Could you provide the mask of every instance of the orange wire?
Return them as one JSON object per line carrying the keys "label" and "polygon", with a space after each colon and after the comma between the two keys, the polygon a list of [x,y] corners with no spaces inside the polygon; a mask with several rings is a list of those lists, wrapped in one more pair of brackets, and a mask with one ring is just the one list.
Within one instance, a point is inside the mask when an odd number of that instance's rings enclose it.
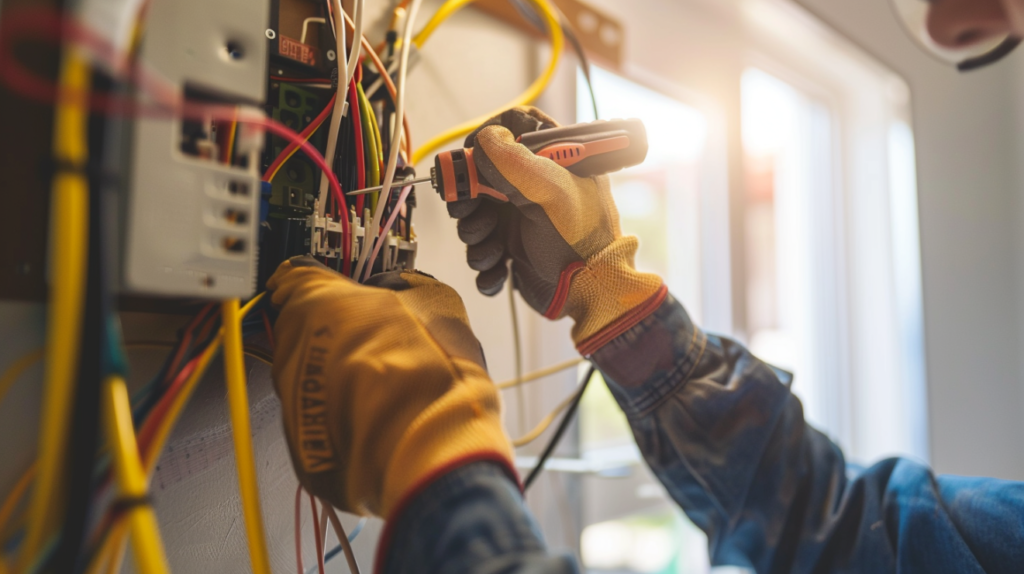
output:
{"label": "orange wire", "polygon": [[9,493],[0,509],[0,533],[5,532],[8,521],[34,479],[37,465],[34,463],[28,468]]}

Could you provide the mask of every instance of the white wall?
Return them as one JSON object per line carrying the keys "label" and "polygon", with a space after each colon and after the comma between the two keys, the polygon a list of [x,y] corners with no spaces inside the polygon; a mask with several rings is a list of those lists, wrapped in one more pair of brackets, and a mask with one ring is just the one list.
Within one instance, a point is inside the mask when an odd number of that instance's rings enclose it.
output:
{"label": "white wall", "polygon": [[1017,277],[1020,249],[1018,210],[1019,183],[1015,169],[1021,153],[1015,148],[1014,115],[1020,97],[1012,91],[1021,55],[998,67],[962,75],[922,53],[903,32],[890,11],[889,0],[799,0],[804,5],[902,75],[911,87],[917,148],[926,346],[932,463],[938,472],[1024,479],[1024,418],[1022,414],[1020,287]]}

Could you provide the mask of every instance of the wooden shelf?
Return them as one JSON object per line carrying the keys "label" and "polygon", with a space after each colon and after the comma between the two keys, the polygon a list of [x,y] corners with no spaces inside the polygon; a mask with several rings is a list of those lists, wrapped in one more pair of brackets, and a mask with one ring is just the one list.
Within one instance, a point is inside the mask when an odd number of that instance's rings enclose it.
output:
{"label": "wooden shelf", "polygon": [[[592,62],[619,72],[623,63],[623,47],[625,39],[625,29],[620,21],[579,0],[551,0],[564,14],[575,29],[581,44]],[[525,19],[508,0],[477,0],[472,6],[535,37],[544,37],[541,33]]]}

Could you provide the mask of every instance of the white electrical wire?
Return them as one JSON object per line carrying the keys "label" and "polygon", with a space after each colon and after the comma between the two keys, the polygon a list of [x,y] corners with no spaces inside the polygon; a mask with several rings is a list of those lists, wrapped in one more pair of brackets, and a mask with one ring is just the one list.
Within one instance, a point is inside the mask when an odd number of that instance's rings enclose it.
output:
{"label": "white electrical wire", "polygon": [[[348,90],[348,84],[342,80],[348,77],[348,63],[345,58],[346,36],[346,28],[344,22],[344,12],[340,0],[333,0],[334,4],[333,11],[336,42],[336,58],[338,62],[339,71],[337,81],[337,95],[330,122],[327,145],[324,156],[328,167],[333,169],[341,122],[346,112],[346,98]],[[318,214],[321,218],[325,216],[329,188],[327,174],[322,172],[321,177],[318,205]],[[347,213],[340,217],[348,217]]]}
{"label": "white electrical wire", "polygon": [[308,27],[310,23],[326,24],[327,20],[321,17],[310,17],[303,20],[302,30],[300,39],[300,43],[305,44],[307,36],[308,31]]}
{"label": "white electrical wire", "polygon": [[345,86],[347,87],[353,78],[358,65],[362,47],[365,0],[356,0],[353,7],[354,11],[353,16],[353,25],[354,29],[352,47],[352,51],[349,57],[347,68],[348,72],[346,76]]}
{"label": "white electrical wire", "polygon": [[[413,37],[413,26],[422,0],[412,0],[409,7],[402,38],[398,78],[396,87],[397,91],[394,126],[388,161],[381,194],[371,225],[366,227],[367,236],[364,240],[360,257],[356,268],[355,277],[359,278],[372,250],[372,245],[378,238],[381,220],[386,206],[391,193],[397,167],[397,161],[402,140],[405,109],[405,92],[409,55]],[[374,263],[370,262],[366,274],[367,278],[372,268]],[[369,240],[372,232],[373,241]]]}

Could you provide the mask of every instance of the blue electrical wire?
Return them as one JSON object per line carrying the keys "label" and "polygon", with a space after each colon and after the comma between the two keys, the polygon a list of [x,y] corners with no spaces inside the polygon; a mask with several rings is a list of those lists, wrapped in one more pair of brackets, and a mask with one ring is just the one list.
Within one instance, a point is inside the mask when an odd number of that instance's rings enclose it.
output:
{"label": "blue electrical wire", "polygon": [[[354,542],[365,526],[368,520],[366,517],[362,517],[348,537],[349,543]],[[325,554],[324,561],[325,564],[337,556],[342,553],[343,547],[339,544]],[[313,566],[303,574],[315,574],[319,566]]]}

